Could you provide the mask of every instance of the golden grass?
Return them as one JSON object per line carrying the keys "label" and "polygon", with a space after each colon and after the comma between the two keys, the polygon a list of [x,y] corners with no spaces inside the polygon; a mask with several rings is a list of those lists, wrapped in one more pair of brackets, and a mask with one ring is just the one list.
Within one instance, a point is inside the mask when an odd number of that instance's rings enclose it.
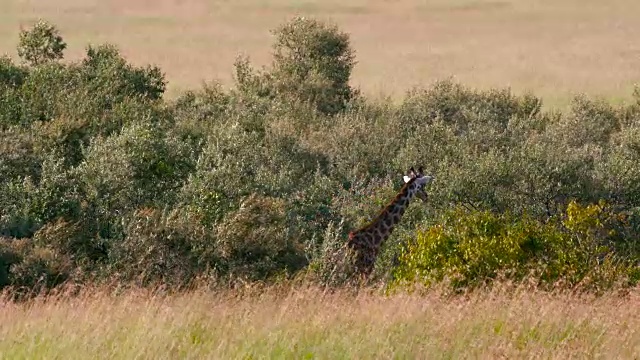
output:
{"label": "golden grass", "polygon": [[333,359],[402,358],[554,358],[561,359],[578,358],[637,359],[640,355],[640,288],[625,296],[613,295],[596,298],[504,289],[447,299],[434,291],[422,296],[403,294],[385,296],[375,293],[353,295],[345,292],[329,293],[309,287],[262,291],[253,293],[196,291],[179,295],[159,295],[138,290],[115,296],[101,290],[87,291],[79,297],[53,300],[38,299],[27,304],[0,301],[0,359],[76,359],[99,358],[119,359],[206,358],[234,359],[239,358]]}
{"label": "golden grass", "polygon": [[530,90],[554,103],[565,103],[574,92],[598,94],[614,100],[629,98],[634,82],[640,82],[640,23],[637,16],[640,12],[640,2],[633,0],[541,0],[433,0],[417,1],[358,0],[348,1],[274,0],[267,3],[254,0],[221,1],[201,0],[180,1],[172,0],[56,0],[3,0],[0,15],[0,52],[14,55],[19,26],[28,26],[40,17],[50,20],[59,26],[69,46],[68,58],[78,58],[87,44],[109,42],[117,44],[128,58],[137,63],[156,63],[167,72],[171,96],[180,90],[197,86],[204,80],[220,79],[228,85],[231,81],[233,60],[240,53],[250,55],[256,64],[268,64],[272,40],[269,30],[295,15],[307,15],[332,20],[351,35],[359,63],[355,71],[353,82],[367,93],[401,96],[408,88],[451,76],[466,84],[479,88],[511,86],[517,92]]}

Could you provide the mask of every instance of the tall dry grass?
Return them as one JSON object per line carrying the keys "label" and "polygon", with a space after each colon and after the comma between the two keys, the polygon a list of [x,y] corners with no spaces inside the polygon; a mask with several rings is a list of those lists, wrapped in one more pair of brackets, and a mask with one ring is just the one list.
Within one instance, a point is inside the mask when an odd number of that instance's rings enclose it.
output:
{"label": "tall dry grass", "polygon": [[637,359],[640,355],[640,288],[625,295],[611,294],[600,297],[565,294],[554,294],[533,290],[502,288],[455,297],[447,297],[434,290],[421,295],[402,293],[385,296],[378,291],[356,294],[347,291],[327,292],[311,286],[255,291],[220,291],[198,290],[172,296],[150,291],[130,290],[120,294],[98,289],[86,289],[77,297],[38,298],[27,303],[0,302],[0,358],[9,359],[166,358],[285,358],[289,359],[312,358],[430,358],[555,358],[559,359],[580,358]]}

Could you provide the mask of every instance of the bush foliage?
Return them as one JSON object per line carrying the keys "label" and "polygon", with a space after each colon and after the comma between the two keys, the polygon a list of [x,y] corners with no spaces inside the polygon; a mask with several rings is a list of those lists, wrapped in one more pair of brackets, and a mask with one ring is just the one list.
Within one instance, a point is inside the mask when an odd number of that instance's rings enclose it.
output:
{"label": "bush foliage", "polygon": [[227,90],[214,81],[171,100],[163,100],[166,82],[159,67],[131,65],[112,44],[89,46],[83,59],[73,62],[61,59],[66,45],[55,27],[42,21],[21,34],[18,53],[26,62],[16,65],[8,56],[0,59],[0,286],[20,289],[49,288],[66,281],[116,280],[144,285],[161,283],[181,287],[201,278],[267,280],[304,272],[328,284],[348,281],[343,245],[348,231],[372,219],[400,187],[403,170],[418,163],[435,176],[428,204],[412,205],[384,247],[374,274],[374,278],[433,282],[448,278],[458,287],[475,286],[505,273],[519,279],[532,272],[544,283],[591,284],[599,288],[618,281],[637,282],[640,250],[640,89],[634,93],[635,103],[617,106],[577,95],[568,112],[543,111],[542,100],[531,94],[516,95],[505,89],[478,91],[448,80],[409,91],[401,103],[366,98],[348,84],[356,60],[347,35],[332,25],[311,19],[297,18],[274,30],[273,62],[268,68],[254,69],[247,58],[235,62],[236,85]]}
{"label": "bush foliage", "polygon": [[399,260],[400,264],[395,270],[396,280],[402,283],[420,281],[426,284],[447,280],[452,287],[457,290],[480,285],[500,276],[514,280],[537,279],[541,285],[550,286],[559,283],[573,287],[577,285],[594,289],[609,288],[619,281],[638,282],[640,274],[637,264],[640,259],[638,252],[622,247],[618,229],[625,226],[627,216],[615,212],[603,203],[583,206],[572,201],[561,215],[543,224],[526,214],[514,216],[510,213],[497,214],[487,211],[470,211],[460,208],[447,211],[439,223],[417,232],[416,240],[408,245]]}
{"label": "bush foliage", "polygon": [[63,58],[63,53],[67,46],[60,35],[56,27],[45,21],[40,20],[29,30],[22,30],[19,35],[20,39],[17,51],[19,56],[26,62],[34,66],[42,64],[46,62],[58,60]]}

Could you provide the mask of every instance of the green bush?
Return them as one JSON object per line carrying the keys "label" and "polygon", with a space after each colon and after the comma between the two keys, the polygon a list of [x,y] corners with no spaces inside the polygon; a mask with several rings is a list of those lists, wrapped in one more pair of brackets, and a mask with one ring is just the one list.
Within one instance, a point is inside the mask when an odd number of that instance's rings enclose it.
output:
{"label": "green bush", "polygon": [[320,113],[333,114],[343,110],[356,93],[348,84],[351,72],[355,62],[348,35],[339,31],[336,26],[330,26],[316,20],[303,18],[294,19],[275,30],[274,59],[272,75],[275,79],[277,92],[296,97],[301,101],[312,103]]}
{"label": "green bush", "polygon": [[336,224],[330,222],[327,226],[325,232],[321,236],[315,237],[307,244],[307,252],[309,260],[309,265],[306,273],[310,279],[328,287],[338,287],[349,283],[354,280],[355,269],[352,255],[345,244],[346,233],[343,222]]}
{"label": "green bush", "polygon": [[601,185],[601,197],[605,198],[610,202],[614,202],[619,206],[626,209],[637,209],[637,206],[640,202],[640,121],[638,123],[623,127],[620,131],[611,135],[609,142],[609,148],[605,157],[594,165],[595,178]]}
{"label": "green bush", "polygon": [[219,271],[218,266],[218,256],[215,239],[210,231],[203,227],[192,214],[179,209],[168,211],[163,211],[151,208],[141,208],[123,219],[124,223],[123,229],[124,237],[110,246],[107,275],[123,282],[133,282],[141,286],[164,284],[176,287],[188,286],[199,276],[207,274],[217,275]]}
{"label": "green bush", "polygon": [[595,144],[602,145],[607,143],[611,134],[620,130],[620,116],[612,106],[602,100],[596,101],[587,98],[582,95],[574,98],[571,104],[571,108],[569,113],[558,126],[565,127],[561,131],[563,135],[563,141],[573,147],[583,146],[586,144]]}
{"label": "green bush", "polygon": [[239,90],[246,94],[250,93],[261,97],[276,98],[286,103],[304,103],[323,114],[331,115],[342,111],[358,92],[350,87],[348,83],[355,61],[354,54],[347,34],[339,31],[337,27],[312,19],[297,17],[272,31],[276,38],[273,48],[273,61],[271,69],[256,73],[251,67],[246,59],[239,59],[236,63],[236,78]]}
{"label": "green bush", "polygon": [[220,122],[224,120],[224,116],[228,111],[230,107],[230,95],[224,92],[221,83],[213,83],[205,84],[201,90],[195,91],[186,91],[172,103],[172,110],[177,122],[184,123],[189,123],[193,126],[198,125],[212,125]]}
{"label": "green bush", "polygon": [[17,126],[13,126],[4,130],[0,130],[0,184],[15,181],[19,181],[25,177],[30,177],[36,179],[40,179],[43,158],[42,154],[38,152],[36,143],[38,140],[33,133]]}
{"label": "green bush", "polygon": [[396,282],[418,281],[429,285],[446,279],[455,290],[479,286],[500,276],[517,281],[530,277],[537,278],[541,285],[553,285],[558,282],[571,286],[579,285],[592,288],[607,288],[624,279],[633,283],[640,280],[639,253],[623,253],[610,246],[615,231],[602,218],[615,218],[616,214],[606,214],[603,209],[604,204],[584,206],[571,202],[561,220],[542,223],[528,216],[514,216],[508,213],[494,214],[489,212],[467,211],[461,208],[447,212],[441,222],[417,233],[415,241],[407,246],[400,258],[400,263],[395,272]]}
{"label": "green bush", "polygon": [[0,78],[7,78],[14,86],[0,85],[0,98],[6,105],[0,114],[3,120],[0,124],[4,126],[15,124],[29,125],[35,121],[47,121],[61,117],[95,124],[123,103],[133,101],[143,103],[160,99],[165,90],[166,80],[158,67],[134,67],[121,57],[117,49],[109,44],[88,48],[85,59],[80,62],[63,63],[45,62],[33,68],[29,68],[24,75],[21,69],[11,68],[4,60],[0,70]]}
{"label": "green bush", "polygon": [[68,218],[73,218],[78,214],[80,206],[79,196],[72,176],[69,172],[62,169],[60,160],[49,157],[42,162],[42,174],[37,183],[32,178],[26,177],[21,180],[14,180],[0,185],[0,203],[2,207],[0,211],[0,234],[16,237],[30,237],[40,227],[50,221],[59,217]]}
{"label": "green bush", "polygon": [[76,119],[60,117],[47,122],[37,122],[32,124],[30,132],[34,137],[34,151],[42,156],[52,156],[61,159],[64,163],[65,167],[71,167],[77,165],[84,159],[83,148],[88,146],[93,132],[89,123],[84,119]]}
{"label": "green bush", "polygon": [[289,273],[302,269],[306,264],[303,246],[298,235],[293,227],[288,225],[286,215],[286,204],[282,199],[253,195],[244,198],[237,210],[228,214],[216,228],[218,250],[229,274],[238,277],[256,280],[265,279],[283,272]]}
{"label": "green bush", "polygon": [[102,101],[105,108],[109,108],[109,103],[121,102],[124,97],[139,97],[154,100],[160,99],[166,88],[166,83],[164,75],[158,67],[149,66],[143,67],[135,67],[127,63],[125,59],[120,55],[118,49],[112,45],[103,45],[95,47],[89,46],[86,53],[86,57],[82,62],[80,67],[82,78],[82,82],[88,85],[87,91],[98,101]]}
{"label": "green bush", "polygon": [[61,160],[54,157],[46,157],[42,164],[42,173],[39,183],[33,185],[30,196],[29,207],[29,215],[39,224],[44,224],[60,217],[68,219],[72,219],[76,217],[80,210],[80,202],[79,185],[73,173],[65,169]]}
{"label": "green bush", "polygon": [[469,113],[480,115],[476,117],[500,128],[505,128],[513,117],[529,119],[534,118],[540,114],[542,100],[530,94],[526,94],[519,96],[515,96],[507,89],[496,89],[485,91],[474,91],[450,80],[444,80],[435,83],[427,89],[414,89],[409,92],[401,108],[401,116],[406,127],[415,124],[428,123],[438,119],[448,124],[455,125],[458,130],[467,130],[470,125],[468,117]]}
{"label": "green bush", "polygon": [[13,281],[11,274],[11,267],[15,264],[20,262],[21,260],[20,254],[17,250],[13,243],[14,239],[6,237],[0,237],[0,289],[10,285]]}
{"label": "green bush", "polygon": [[[234,67],[236,84],[228,90],[214,80],[171,101],[163,100],[166,82],[159,67],[131,65],[113,45],[88,46],[83,60],[59,62],[64,47],[55,27],[42,22],[39,29],[23,32],[20,53],[30,65],[16,65],[7,57],[0,58],[0,237],[0,286],[52,287],[63,281],[114,279],[146,285],[165,283],[179,288],[201,277],[262,280],[293,274],[306,268],[313,279],[333,286],[350,281],[350,258],[344,247],[348,231],[367,223],[393,198],[402,185],[402,170],[419,163],[438,179],[429,187],[429,202],[411,206],[382,248],[372,280],[387,281],[393,273],[399,281],[439,281],[448,277],[457,288],[476,286],[501,274],[518,280],[532,274],[543,284],[558,282],[605,288],[615,281],[637,281],[640,226],[640,90],[634,91],[635,103],[617,106],[578,95],[567,112],[541,110],[542,100],[530,94],[514,94],[508,89],[475,90],[447,79],[409,92],[403,100],[373,99],[360,95],[348,82],[356,60],[348,36],[333,25],[312,19],[296,18],[275,29],[272,65],[255,70],[246,59],[239,58]],[[605,199],[607,205],[577,206]]]}
{"label": "green bush", "polygon": [[20,124],[21,114],[20,88],[24,82],[28,74],[28,70],[23,67],[15,65],[10,58],[4,56],[0,56],[0,130],[4,129],[12,125]]}
{"label": "green bush", "polygon": [[17,298],[33,296],[51,289],[69,280],[72,275],[73,269],[67,257],[50,248],[35,246],[33,242],[28,239],[20,239],[0,238],[0,283],[3,287],[7,286],[13,289],[13,296]]}
{"label": "green bush", "polygon": [[149,206],[155,203],[162,204],[169,204],[173,202],[174,190],[178,188],[193,166],[193,160],[189,155],[189,149],[175,139],[165,135],[162,128],[148,122],[130,125],[124,128],[120,134],[104,138],[94,138],[85,156],[85,160],[76,169],[87,200],[100,205],[105,213],[110,216],[118,212],[133,210],[141,206]]}
{"label": "green bush", "polygon": [[81,269],[86,278],[90,279],[92,274],[96,274],[97,265],[102,264],[108,256],[106,244],[100,241],[92,232],[91,226],[81,220],[74,223],[61,217],[47,223],[35,232],[33,236],[34,245],[44,248],[52,249],[68,258],[69,262],[77,269]]}
{"label": "green bush", "polygon": [[60,35],[58,29],[54,26],[43,20],[39,20],[30,30],[21,30],[18,49],[18,55],[26,62],[33,66],[41,65],[45,63],[63,58],[63,52],[67,46]]}
{"label": "green bush", "polygon": [[21,86],[20,91],[21,106],[20,124],[29,125],[37,121],[48,121],[59,116],[76,110],[79,104],[75,100],[73,95],[78,89],[80,85],[73,70],[65,65],[58,63],[46,63],[30,70],[29,75]]}
{"label": "green bush", "polygon": [[15,65],[10,57],[4,56],[0,56],[0,84],[7,87],[14,88],[21,86],[28,74],[28,70],[21,66]]}

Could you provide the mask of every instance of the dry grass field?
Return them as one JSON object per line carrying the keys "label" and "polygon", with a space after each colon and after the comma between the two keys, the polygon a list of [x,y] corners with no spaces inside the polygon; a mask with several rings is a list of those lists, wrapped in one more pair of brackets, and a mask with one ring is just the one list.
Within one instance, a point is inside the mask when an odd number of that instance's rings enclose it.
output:
{"label": "dry grass field", "polygon": [[548,104],[563,104],[576,92],[600,95],[616,102],[630,97],[634,83],[640,82],[640,20],[640,2],[633,0],[423,0],[419,1],[357,0],[348,1],[276,0],[265,2],[253,0],[222,1],[218,0],[108,0],[3,0],[0,15],[0,52],[14,55],[19,26],[28,26],[40,16],[58,25],[69,46],[67,58],[78,58],[88,43],[110,42],[118,45],[127,58],[137,63],[155,63],[165,70],[170,81],[169,96],[175,95],[181,90],[197,86],[204,80],[219,79],[228,84],[231,80],[233,61],[238,54],[248,54],[256,64],[267,64],[272,40],[269,30],[296,14],[332,20],[350,34],[359,61],[352,81],[370,95],[401,96],[408,88],[451,76],[466,84],[480,88],[509,86],[517,92],[530,90],[545,98]]}
{"label": "dry grass field", "polygon": [[183,358],[236,359],[280,358],[285,359],[353,359],[410,358],[447,359],[476,358],[548,358],[639,359],[640,352],[640,294],[637,290],[624,297],[616,295],[595,298],[527,291],[510,292],[506,289],[454,298],[445,298],[434,292],[422,296],[330,293],[311,288],[274,290],[241,296],[238,292],[215,293],[202,291],[179,295],[163,296],[133,290],[115,297],[103,291],[90,291],[80,297],[20,304],[0,300],[0,359],[179,359]]}

